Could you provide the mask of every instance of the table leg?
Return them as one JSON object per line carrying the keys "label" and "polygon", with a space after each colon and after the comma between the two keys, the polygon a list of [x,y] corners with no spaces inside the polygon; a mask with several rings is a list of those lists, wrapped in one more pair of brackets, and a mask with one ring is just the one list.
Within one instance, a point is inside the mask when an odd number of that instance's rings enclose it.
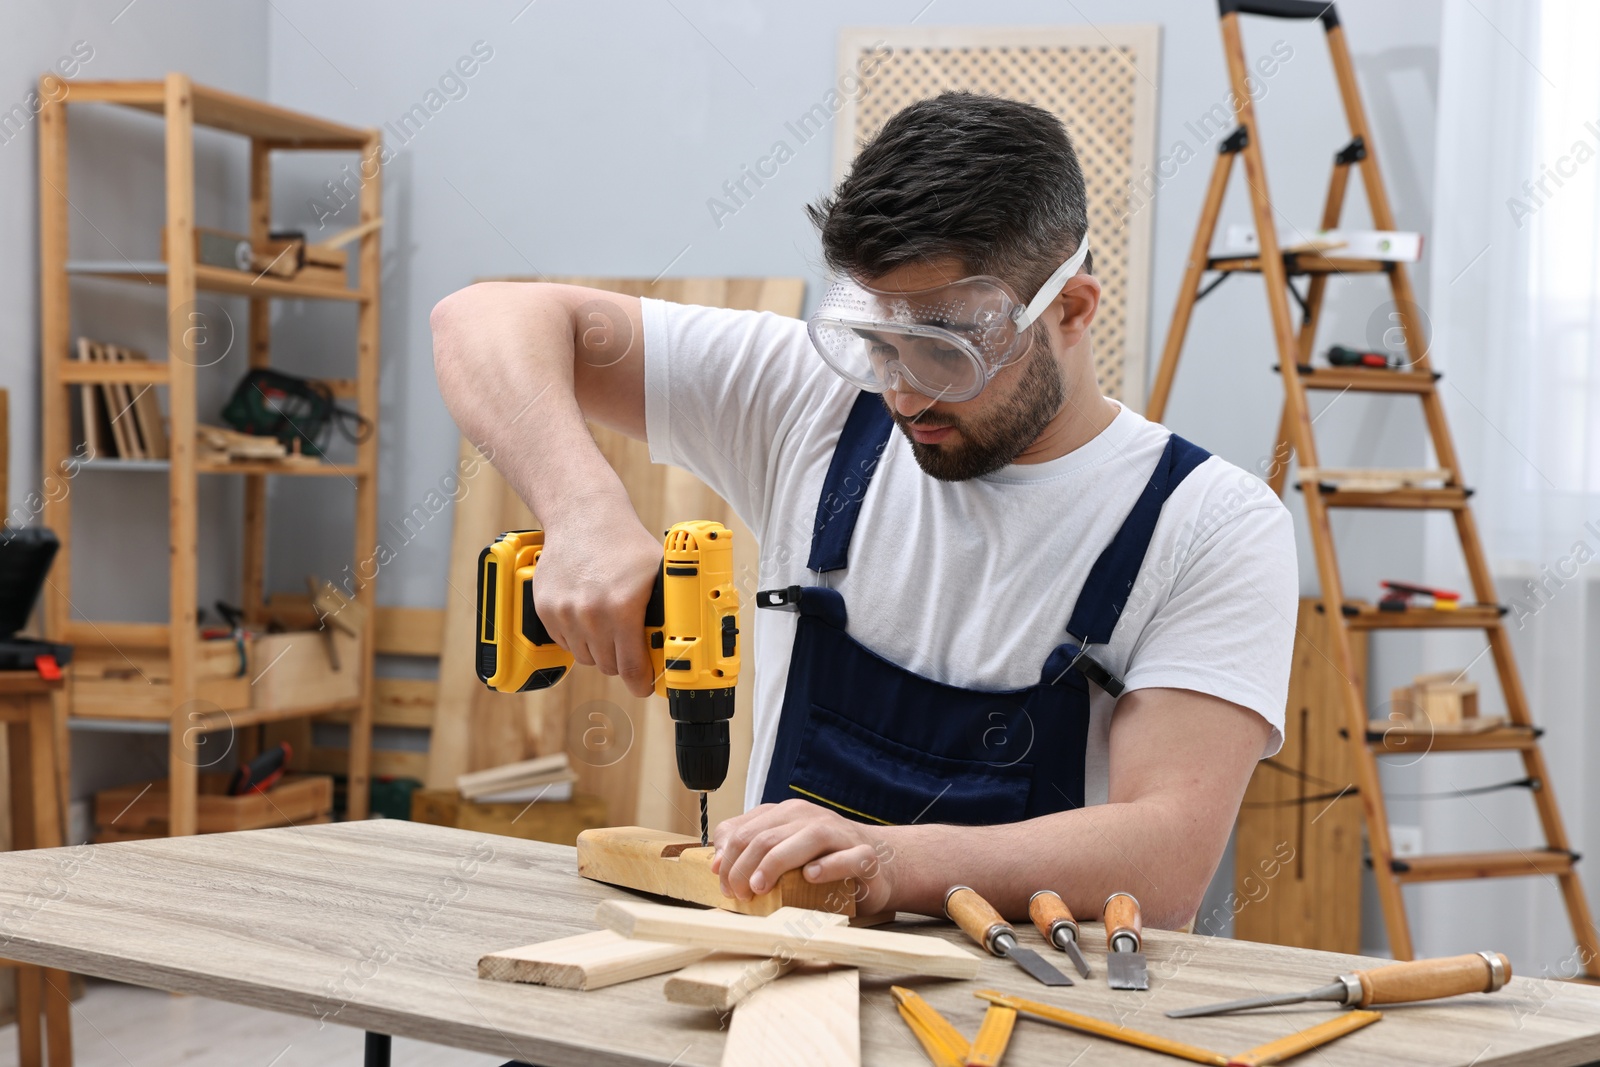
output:
{"label": "table leg", "polygon": [[16,969],[16,977],[18,1033],[18,1050],[20,1067],[42,1067],[41,1017],[40,1013],[41,969],[36,966],[21,963]]}
{"label": "table leg", "polygon": [[68,972],[60,970],[42,970],[42,995],[48,1057],[48,1067],[73,1067],[73,1047],[71,1021],[71,979]]}
{"label": "table leg", "polygon": [[392,1038],[388,1035],[371,1032],[366,1032],[365,1037],[364,1067],[390,1067]]}

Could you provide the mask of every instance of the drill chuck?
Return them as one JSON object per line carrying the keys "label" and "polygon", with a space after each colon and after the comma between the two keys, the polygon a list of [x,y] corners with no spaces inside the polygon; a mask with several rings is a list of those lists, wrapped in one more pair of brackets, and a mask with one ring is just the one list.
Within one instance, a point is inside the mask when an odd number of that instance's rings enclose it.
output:
{"label": "drill chuck", "polygon": [[693,791],[708,792],[720,788],[725,780],[729,764],[730,743],[728,723],[734,712],[734,687],[700,690],[667,688],[669,712],[675,724],[677,764],[679,776],[685,787]]}

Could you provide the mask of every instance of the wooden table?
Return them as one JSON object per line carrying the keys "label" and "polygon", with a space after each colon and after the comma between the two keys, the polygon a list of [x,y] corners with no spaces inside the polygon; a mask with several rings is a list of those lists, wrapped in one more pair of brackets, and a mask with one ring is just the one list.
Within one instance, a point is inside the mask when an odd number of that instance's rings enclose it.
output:
{"label": "wooden table", "polygon": [[[588,993],[479,981],[474,967],[481,953],[593,929],[596,903],[631,894],[579,878],[572,848],[407,822],[382,820],[3,854],[0,859],[0,951],[31,962],[160,989],[184,992],[548,1065],[719,1065],[724,1036],[715,1013],[668,1003],[663,996],[664,975]],[[1055,991],[1034,983],[1007,961],[989,958],[978,982],[927,980],[909,983],[971,1037],[983,1013],[972,989],[994,987],[1227,1052],[1241,1051],[1330,1017],[1332,1008],[1300,1007],[1212,1019],[1166,1020],[1164,1009],[1265,992],[1295,990],[1325,983],[1341,971],[1382,961],[1158,931],[1146,934],[1153,990],[1146,994],[1109,991],[1104,982],[1102,928],[1086,923],[1084,941],[1095,978]],[[1382,1021],[1302,1059],[1319,1067],[1359,1067],[1397,1062],[1424,1065],[1574,1065],[1600,1059],[1600,988],[1518,978],[1499,993],[1390,1009]],[[1092,1045],[1086,1064],[1159,1064],[1180,1062],[1025,1020],[1018,1023],[1007,1067],[1062,1067]],[[927,1063],[891,1004],[888,975],[862,975],[862,1062],[873,1065],[922,1065]],[[963,936],[947,923],[913,919],[898,925],[959,941]],[[1043,947],[1029,926],[1019,931],[1025,945]]]}

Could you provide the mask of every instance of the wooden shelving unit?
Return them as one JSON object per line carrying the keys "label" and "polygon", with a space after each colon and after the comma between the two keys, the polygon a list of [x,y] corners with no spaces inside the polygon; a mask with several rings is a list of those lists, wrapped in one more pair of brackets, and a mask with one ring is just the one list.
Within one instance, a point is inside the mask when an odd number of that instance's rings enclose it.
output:
{"label": "wooden shelving unit", "polygon": [[[377,548],[377,456],[380,283],[380,236],[377,228],[358,239],[359,285],[348,290],[196,264],[194,257],[194,129],[198,124],[248,137],[250,152],[249,236],[261,245],[270,231],[272,153],[283,150],[356,151],[364,162],[358,222],[381,215],[380,135],[197,85],[175,72],[159,81],[74,81],[70,102],[120,105],[158,114],[164,119],[167,262],[69,261],[68,101],[46,92],[39,118],[42,403],[43,469],[49,474],[71,456],[72,385],[113,382],[166,387],[171,459],[152,461],[91,460],[88,469],[168,476],[170,529],[169,620],[165,623],[108,623],[73,618],[71,591],[71,501],[83,486],[45,504],[44,521],[61,534],[62,546],[45,598],[47,634],[91,654],[101,649],[164,658],[169,683],[154,714],[149,699],[95,716],[148,724],[166,719],[169,733],[170,831],[174,836],[196,833],[200,737],[206,728],[247,726],[337,712],[350,724],[348,817],[366,818],[371,752],[374,641],[370,626],[361,643],[359,697],[295,708],[240,707],[194,714],[192,703],[220,690],[216,676],[203,673],[197,623],[198,497],[203,473],[245,478],[242,605],[249,620],[263,619],[268,477],[339,476],[355,483],[354,561],[373,559]],[[196,455],[196,362],[183,330],[169,328],[166,362],[94,365],[73,359],[70,314],[73,278],[86,275],[165,289],[169,325],[204,291],[248,297],[248,365],[262,368],[270,363],[270,304],[275,299],[330,300],[354,305],[357,322],[356,377],[329,382],[374,427],[351,463],[304,466],[264,462],[215,464]],[[374,617],[374,585],[367,581],[355,598]]]}

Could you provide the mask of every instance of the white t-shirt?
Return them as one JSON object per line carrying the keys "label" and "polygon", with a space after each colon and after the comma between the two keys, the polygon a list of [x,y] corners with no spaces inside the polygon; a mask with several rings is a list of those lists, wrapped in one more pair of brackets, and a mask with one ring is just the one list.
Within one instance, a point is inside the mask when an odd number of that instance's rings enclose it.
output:
{"label": "white t-shirt", "polygon": [[[894,429],[861,506],[845,569],[820,578],[806,567],[821,487],[844,421],[858,392],[821,362],[801,321],[769,313],[727,310],[643,299],[647,437],[653,461],[685,467],[718,492],[756,535],[761,551],[757,589],[826,584],[843,593],[850,635],[873,652],[921,676],[968,689],[1007,690],[1035,684],[1051,651],[1065,639],[1065,628],[1087,573],[1144,489],[1169,433],[1124,406],[1104,432],[1066,456],[1038,464],[1013,464],[985,477],[955,483],[936,480],[920,469],[902,432]],[[1274,727],[1263,756],[1280,749],[1297,608],[1298,575],[1290,516],[1262,480],[1214,456],[1190,473],[1166,502],[1133,591],[1108,646],[1095,648],[1095,658],[1133,689],[1168,686],[1210,694],[1253,710]],[[760,804],[778,728],[797,617],[792,612],[760,609],[744,662],[754,661],[754,742],[745,806]],[[1085,770],[1086,802],[1105,803],[1112,698],[1091,684],[1091,720]]]}

